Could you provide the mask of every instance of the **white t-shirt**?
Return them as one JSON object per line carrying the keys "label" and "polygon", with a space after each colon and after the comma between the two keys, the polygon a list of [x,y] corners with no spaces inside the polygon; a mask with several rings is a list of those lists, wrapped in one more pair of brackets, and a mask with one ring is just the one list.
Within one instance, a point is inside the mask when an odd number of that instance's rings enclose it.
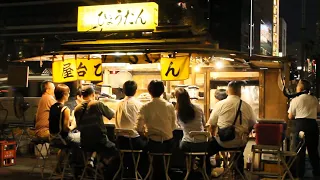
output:
{"label": "white t-shirt", "polygon": [[290,113],[297,118],[302,118],[317,119],[317,113],[319,108],[319,103],[316,97],[307,94],[303,94],[297,97],[296,97],[291,101],[290,106],[288,110],[288,113]]}
{"label": "white t-shirt", "polygon": [[[235,119],[236,114],[239,107],[240,101],[240,97],[234,95],[230,95],[225,99],[216,103],[211,114],[208,122],[210,125],[217,126],[220,128],[224,128],[228,127],[232,125]],[[224,148],[234,148],[241,147],[245,146],[248,140],[249,128],[253,127],[256,122],[256,117],[250,105],[242,100],[241,110],[242,114],[242,123],[240,126],[240,119],[239,116],[235,124],[236,136],[234,140],[224,142],[220,141],[219,137],[216,137],[217,142]]]}

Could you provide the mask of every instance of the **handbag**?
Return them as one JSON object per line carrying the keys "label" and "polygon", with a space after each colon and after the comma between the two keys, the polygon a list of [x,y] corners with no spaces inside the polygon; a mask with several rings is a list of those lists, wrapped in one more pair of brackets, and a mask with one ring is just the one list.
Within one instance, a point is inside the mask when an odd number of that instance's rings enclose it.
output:
{"label": "handbag", "polygon": [[240,124],[242,124],[242,114],[240,110],[241,109],[242,101],[241,99],[240,101],[239,108],[238,108],[235,119],[232,125],[228,127],[223,128],[219,128],[218,126],[218,135],[220,139],[220,141],[224,142],[226,141],[230,141],[234,139],[235,139],[235,124],[240,113]]}

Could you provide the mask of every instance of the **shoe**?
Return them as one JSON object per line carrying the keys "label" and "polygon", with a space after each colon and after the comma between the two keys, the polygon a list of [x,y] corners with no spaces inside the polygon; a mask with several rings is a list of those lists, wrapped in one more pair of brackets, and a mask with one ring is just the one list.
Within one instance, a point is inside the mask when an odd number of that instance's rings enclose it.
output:
{"label": "shoe", "polygon": [[88,161],[87,164],[89,166],[92,168],[94,168],[94,158],[91,157]]}

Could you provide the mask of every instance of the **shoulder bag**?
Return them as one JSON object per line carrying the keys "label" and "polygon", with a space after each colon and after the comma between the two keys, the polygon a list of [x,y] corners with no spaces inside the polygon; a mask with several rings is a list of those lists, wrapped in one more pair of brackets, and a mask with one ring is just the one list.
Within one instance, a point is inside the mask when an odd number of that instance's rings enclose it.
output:
{"label": "shoulder bag", "polygon": [[220,139],[220,141],[224,142],[226,141],[230,141],[234,139],[235,139],[235,124],[240,113],[240,124],[242,124],[242,117],[241,110],[242,100],[240,100],[239,108],[238,108],[235,119],[232,125],[228,127],[223,128],[219,128],[218,126],[218,135]]}

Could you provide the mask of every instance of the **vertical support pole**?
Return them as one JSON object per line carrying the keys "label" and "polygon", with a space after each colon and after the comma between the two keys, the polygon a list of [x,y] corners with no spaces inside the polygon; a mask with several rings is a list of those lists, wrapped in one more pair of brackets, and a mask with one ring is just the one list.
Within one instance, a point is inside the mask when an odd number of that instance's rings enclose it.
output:
{"label": "vertical support pole", "polygon": [[205,87],[204,92],[205,90],[204,103],[205,101],[204,106],[205,118],[207,121],[210,115],[210,71],[208,68],[205,72],[204,80],[205,84]]}
{"label": "vertical support pole", "polygon": [[265,70],[260,70],[259,75],[259,118],[263,119],[264,117],[265,119]]}

